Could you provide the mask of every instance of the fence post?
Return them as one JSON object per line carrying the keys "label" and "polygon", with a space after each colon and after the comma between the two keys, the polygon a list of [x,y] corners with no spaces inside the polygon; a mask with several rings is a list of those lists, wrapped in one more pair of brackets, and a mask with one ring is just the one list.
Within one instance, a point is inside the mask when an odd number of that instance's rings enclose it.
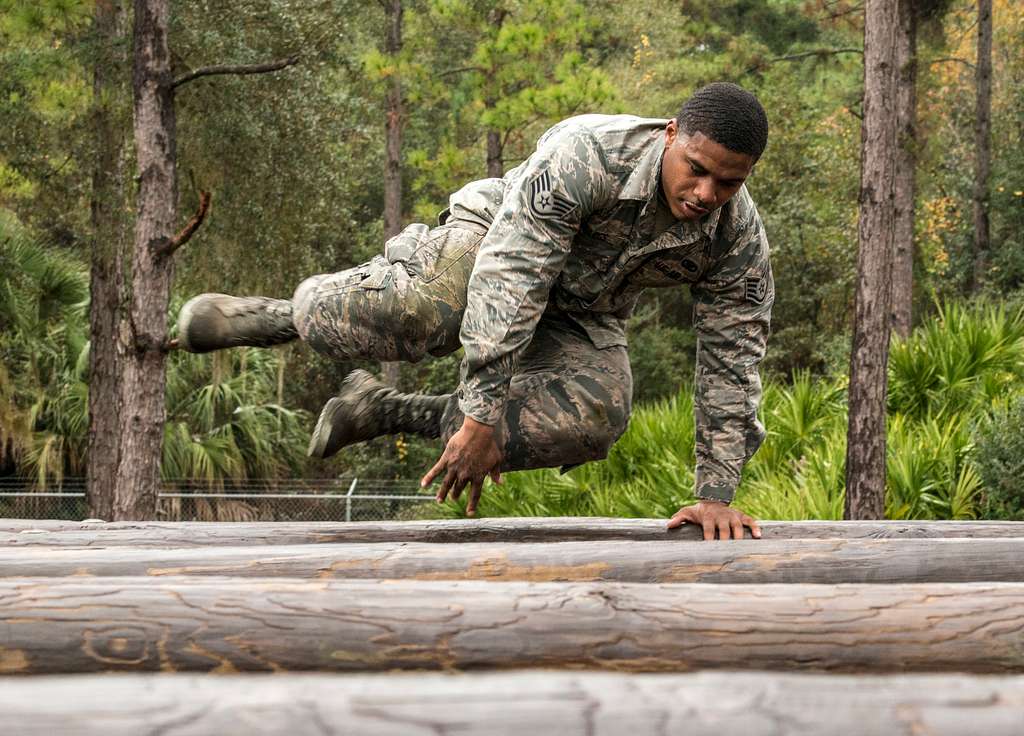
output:
{"label": "fence post", "polygon": [[358,477],[354,477],[346,495],[346,522],[351,522],[352,496],[357,485]]}

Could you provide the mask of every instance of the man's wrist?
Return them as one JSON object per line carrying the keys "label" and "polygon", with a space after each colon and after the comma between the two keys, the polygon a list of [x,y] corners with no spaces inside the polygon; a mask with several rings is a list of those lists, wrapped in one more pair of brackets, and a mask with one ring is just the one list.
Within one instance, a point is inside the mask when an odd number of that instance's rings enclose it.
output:
{"label": "man's wrist", "polygon": [[492,435],[495,429],[493,425],[486,424],[475,419],[469,416],[464,416],[463,428],[474,433]]}
{"label": "man's wrist", "polygon": [[698,503],[714,504],[719,505],[725,506],[729,506],[730,502],[726,500],[715,498],[708,498],[700,496],[696,496]]}

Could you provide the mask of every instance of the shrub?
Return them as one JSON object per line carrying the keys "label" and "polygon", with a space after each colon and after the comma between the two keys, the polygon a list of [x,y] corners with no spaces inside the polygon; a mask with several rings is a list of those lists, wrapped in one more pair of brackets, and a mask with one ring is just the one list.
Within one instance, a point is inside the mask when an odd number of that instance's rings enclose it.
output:
{"label": "shrub", "polygon": [[984,518],[1024,520],[1024,442],[1024,396],[1018,395],[997,408],[988,419],[981,422],[975,431],[975,445],[973,455],[983,486],[980,505]]}

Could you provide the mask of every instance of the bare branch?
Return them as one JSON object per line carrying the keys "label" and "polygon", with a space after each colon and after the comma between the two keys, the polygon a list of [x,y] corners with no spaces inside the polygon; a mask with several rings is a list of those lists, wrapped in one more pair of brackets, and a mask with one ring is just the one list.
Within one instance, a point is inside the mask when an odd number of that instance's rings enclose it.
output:
{"label": "bare branch", "polygon": [[173,89],[201,77],[215,75],[245,75],[266,73],[276,71],[298,63],[300,58],[297,54],[285,59],[261,64],[235,65],[222,65],[203,67],[194,70],[174,80],[171,87]]}
{"label": "bare branch", "polygon": [[477,66],[468,66],[448,70],[434,74],[435,78],[441,78],[461,73],[474,71],[483,72],[486,70]]}
{"label": "bare branch", "polygon": [[925,62],[929,65],[949,62],[962,64],[972,69],[975,69],[975,64],[965,59],[957,57],[942,57],[940,58],[932,59]]}
{"label": "bare branch", "polygon": [[793,61],[811,57],[823,57],[845,54],[863,54],[863,48],[851,47],[849,48],[825,49],[818,49],[786,55],[768,59],[747,69],[743,74],[747,74],[764,68],[769,64],[782,61]]}
{"label": "bare branch", "polygon": [[211,199],[210,193],[205,191],[201,191],[199,206],[196,212],[183,229],[176,234],[171,240],[167,241],[165,245],[159,249],[159,254],[166,257],[170,256],[190,239],[202,224],[208,212]]}

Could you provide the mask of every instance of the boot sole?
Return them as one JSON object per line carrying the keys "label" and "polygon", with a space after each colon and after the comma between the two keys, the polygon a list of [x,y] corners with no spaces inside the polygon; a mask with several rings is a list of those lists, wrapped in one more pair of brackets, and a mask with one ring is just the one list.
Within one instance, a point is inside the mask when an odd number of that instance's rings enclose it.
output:
{"label": "boot sole", "polygon": [[328,446],[334,427],[333,416],[336,408],[342,401],[338,398],[332,398],[325,405],[318,418],[317,423],[312,434],[310,443],[307,452],[307,456],[322,459],[329,457],[342,448],[340,447],[328,453]]}

